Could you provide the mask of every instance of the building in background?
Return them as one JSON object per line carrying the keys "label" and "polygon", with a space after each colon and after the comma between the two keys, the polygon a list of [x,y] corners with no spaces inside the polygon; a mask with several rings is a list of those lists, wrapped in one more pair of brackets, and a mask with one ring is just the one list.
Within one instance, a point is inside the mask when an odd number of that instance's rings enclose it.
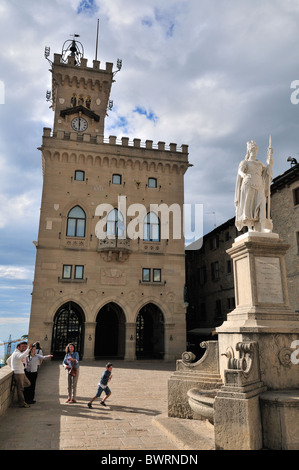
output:
{"label": "building in background", "polygon": [[279,234],[282,239],[290,245],[285,258],[290,307],[294,310],[299,313],[299,164],[294,160],[294,164],[285,172],[281,175],[274,178],[271,187],[271,217],[273,221],[273,231]]}
{"label": "building in background", "polygon": [[[114,357],[130,360],[141,358],[161,358],[174,361],[186,348],[186,309],[184,303],[185,266],[184,237],[173,238],[174,218],[169,217],[169,236],[163,236],[163,222],[161,213],[152,209],[152,204],[169,208],[173,204],[179,205],[183,214],[184,192],[184,175],[188,167],[188,146],[148,141],[143,143],[136,137],[132,142],[125,136],[120,141],[114,136],[104,139],[104,127],[107,111],[111,105],[110,93],[115,74],[111,62],[102,67],[96,59],[90,68],[81,51],[80,42],[72,40],[69,48],[63,49],[62,54],[54,54],[54,60],[51,64],[52,82],[52,94],[48,93],[54,113],[54,129],[44,128],[41,148],[43,173],[43,186],[38,239],[35,243],[37,249],[29,333],[29,340],[41,339],[44,354],[52,353],[56,359],[63,356],[67,343],[73,342],[81,357],[88,359]],[[135,204],[141,205],[146,209],[137,226]],[[130,237],[126,229],[130,225]],[[101,238],[103,231],[108,236]]]}

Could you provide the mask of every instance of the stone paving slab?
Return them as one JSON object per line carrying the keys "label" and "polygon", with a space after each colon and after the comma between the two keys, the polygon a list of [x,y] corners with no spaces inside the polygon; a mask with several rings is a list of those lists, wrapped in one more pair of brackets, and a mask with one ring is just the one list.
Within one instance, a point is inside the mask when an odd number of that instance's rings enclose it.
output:
{"label": "stone paving slab", "polygon": [[16,402],[0,419],[0,450],[141,450],[176,451],[184,449],[205,450],[213,450],[213,431],[202,422],[189,420],[183,420],[167,417],[167,400],[168,380],[175,368],[174,364],[161,361],[114,362],[113,377],[110,383],[112,394],[107,401],[107,407],[101,406],[98,398],[93,404],[93,409],[87,408],[87,403],[96,393],[97,385],[105,365],[104,361],[81,362],[76,404],[65,403],[67,396],[67,381],[66,374],[59,361],[50,361],[43,364],[38,376],[36,388],[36,403],[27,409],[19,408]]}

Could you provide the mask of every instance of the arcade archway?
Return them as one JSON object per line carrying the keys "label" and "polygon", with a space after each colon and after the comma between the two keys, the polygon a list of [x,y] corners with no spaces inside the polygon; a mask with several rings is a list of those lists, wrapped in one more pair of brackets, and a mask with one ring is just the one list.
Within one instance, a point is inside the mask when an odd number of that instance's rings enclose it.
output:
{"label": "arcade archway", "polygon": [[65,349],[68,343],[73,343],[77,352],[78,352],[81,359],[83,355],[84,323],[84,313],[81,307],[77,304],[71,301],[69,301],[60,307],[57,311],[54,317],[54,321],[52,338],[51,353],[56,359],[64,357],[65,353]]}
{"label": "arcade archway", "polygon": [[150,303],[144,306],[139,312],[136,321],[136,359],[163,359],[165,350],[164,349],[164,317],[161,309],[154,304]]}
{"label": "arcade archway", "polygon": [[95,346],[94,353],[95,359],[105,357],[110,359],[115,358],[119,358],[123,359],[125,354],[125,316],[122,308],[115,303],[111,302],[102,307],[97,316],[96,323]]}

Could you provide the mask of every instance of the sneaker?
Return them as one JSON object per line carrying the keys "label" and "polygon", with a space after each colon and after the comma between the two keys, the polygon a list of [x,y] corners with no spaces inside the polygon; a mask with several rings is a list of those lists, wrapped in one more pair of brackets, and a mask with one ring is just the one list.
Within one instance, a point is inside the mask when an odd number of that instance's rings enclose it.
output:
{"label": "sneaker", "polygon": [[103,406],[107,406],[104,401],[102,401],[99,403]]}
{"label": "sneaker", "polygon": [[90,409],[93,408],[91,403],[88,403],[87,405]]}
{"label": "sneaker", "polygon": [[26,403],[22,404],[24,405],[20,405],[21,408],[28,408],[31,406]]}

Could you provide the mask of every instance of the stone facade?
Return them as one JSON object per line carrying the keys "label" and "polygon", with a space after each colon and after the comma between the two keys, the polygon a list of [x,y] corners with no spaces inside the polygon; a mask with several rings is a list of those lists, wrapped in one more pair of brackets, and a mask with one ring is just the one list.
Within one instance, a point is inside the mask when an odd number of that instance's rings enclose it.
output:
{"label": "stone facade", "polygon": [[[171,214],[169,218],[169,237],[162,236],[162,211],[153,220],[142,218],[137,222],[134,204],[144,205],[146,217],[151,211],[151,205],[155,204],[162,209],[176,203],[182,210],[184,199],[184,175],[188,167],[188,146],[162,143],[155,145],[148,139],[144,144],[138,138],[130,142],[126,136],[119,141],[114,135],[105,140],[103,135],[107,104],[113,79],[112,64],[106,64],[106,69],[101,70],[99,61],[94,61],[93,67],[87,67],[87,60],[82,58],[80,67],[70,57],[67,63],[61,63],[61,56],[55,54],[52,66],[54,129],[44,128],[42,147],[43,187],[36,261],[29,334],[29,340],[41,340],[44,354],[53,353],[57,358],[63,355],[66,344],[73,341],[84,360],[96,357],[119,357],[131,360],[141,357],[162,358],[173,361],[185,350],[186,334],[184,296],[185,272],[184,238],[173,238],[173,226]],[[100,223],[106,231],[110,238],[101,239],[98,230]],[[142,225],[145,231],[143,239],[138,234]],[[107,225],[102,224],[103,216],[108,214]],[[130,236],[122,228],[131,226]],[[101,213],[104,203],[107,210]]]}
{"label": "stone facade", "polygon": [[273,231],[279,234],[282,239],[291,246],[286,254],[287,279],[290,305],[293,310],[299,312],[299,164],[296,164],[284,173],[274,179],[271,188],[271,215],[273,222]]}

